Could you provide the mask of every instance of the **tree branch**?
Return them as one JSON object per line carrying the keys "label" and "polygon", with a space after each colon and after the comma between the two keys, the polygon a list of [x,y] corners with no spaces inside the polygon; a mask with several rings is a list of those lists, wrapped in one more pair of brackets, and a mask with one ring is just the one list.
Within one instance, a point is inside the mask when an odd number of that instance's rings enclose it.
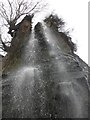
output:
{"label": "tree branch", "polygon": [[3,46],[4,47],[0,47],[1,49],[7,52],[8,52],[10,47],[6,46],[4,42],[3,42],[1,38],[1,42]]}
{"label": "tree branch", "polygon": [[7,0],[10,7],[10,22],[12,19],[13,11],[12,4],[9,0]]}
{"label": "tree branch", "polygon": [[[10,8],[5,7],[5,4],[2,3],[0,7],[0,16],[5,20],[3,24],[4,25],[9,28],[9,31],[15,30],[12,28],[14,28],[17,22],[20,18],[21,17],[25,15],[35,14],[35,12],[40,12],[41,9],[45,7],[45,5],[41,5],[43,6],[41,7],[40,1],[36,3],[32,2],[34,1],[32,0],[29,2],[30,1],[20,0],[21,1],[17,0],[13,0],[13,2],[12,2],[9,0],[7,0],[8,4],[8,7]],[[10,13],[8,13],[9,10]]]}

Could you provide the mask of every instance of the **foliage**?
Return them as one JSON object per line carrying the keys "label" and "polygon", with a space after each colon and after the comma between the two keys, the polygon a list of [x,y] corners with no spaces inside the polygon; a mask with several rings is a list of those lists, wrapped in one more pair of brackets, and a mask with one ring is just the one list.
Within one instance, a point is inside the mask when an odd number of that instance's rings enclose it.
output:
{"label": "foliage", "polygon": [[51,15],[44,20],[44,21],[50,25],[51,28],[51,26],[54,27],[55,30],[62,29],[63,26],[64,28],[65,21],[64,23],[63,19],[57,17],[59,16],[55,15],[51,14]]}
{"label": "foliage", "polygon": [[46,18],[44,21],[45,22],[50,26],[53,31],[54,29],[54,33],[55,31],[59,33],[61,37],[65,40],[70,47],[73,53],[75,51],[76,53],[77,49],[76,44],[72,42],[72,39],[69,34],[69,31],[65,31],[65,29],[63,32],[62,28],[65,26],[65,22],[60,18],[56,15],[50,14],[52,15],[50,15],[47,17]]}

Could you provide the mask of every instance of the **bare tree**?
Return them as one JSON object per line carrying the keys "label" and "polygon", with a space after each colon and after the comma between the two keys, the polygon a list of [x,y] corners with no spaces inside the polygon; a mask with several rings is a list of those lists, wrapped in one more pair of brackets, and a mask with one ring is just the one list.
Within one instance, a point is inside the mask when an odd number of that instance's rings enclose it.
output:
{"label": "bare tree", "polygon": [[0,15],[2,18],[4,22],[4,24],[3,25],[9,28],[9,33],[10,35],[11,31],[15,29],[15,26],[17,22],[20,18],[21,17],[27,15],[33,14],[33,15],[37,12],[39,12],[42,8],[46,6],[46,4],[44,5],[43,6],[41,1],[34,2],[36,1],[33,0],[29,1],[21,0],[7,0],[8,9],[3,2],[1,2],[0,7]]}
{"label": "bare tree", "polygon": [[[4,33],[4,40],[2,37],[3,36],[1,33],[0,35],[0,50],[6,52],[8,52],[9,48],[7,45],[8,44],[10,44],[11,35],[13,38],[13,31],[14,31],[19,28],[17,28],[18,26],[18,22],[19,24],[26,15],[31,15],[31,19],[37,12],[39,12],[44,8],[46,8],[47,4],[48,3],[46,3],[42,0],[37,1],[35,0],[7,0],[5,1],[0,2],[0,25],[1,23],[0,28],[2,28],[1,32],[2,31],[3,31],[2,33]],[[5,33],[4,28],[7,31],[5,35]],[[8,33],[10,34],[7,34]],[[8,36],[10,37],[7,37]]]}
{"label": "bare tree", "polygon": [[1,39],[1,34],[0,36],[0,49],[3,51],[8,52],[9,51],[9,47],[10,46],[6,45],[11,43],[8,41],[3,42],[2,37]]}

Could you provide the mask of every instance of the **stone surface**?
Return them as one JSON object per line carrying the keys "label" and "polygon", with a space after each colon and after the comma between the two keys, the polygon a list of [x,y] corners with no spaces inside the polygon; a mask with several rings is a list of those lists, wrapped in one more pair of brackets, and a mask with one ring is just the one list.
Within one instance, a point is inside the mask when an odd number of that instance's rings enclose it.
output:
{"label": "stone surface", "polygon": [[[60,35],[61,34],[52,32],[49,27],[45,27],[40,23],[38,23],[30,34],[29,37],[24,37],[23,40],[24,41],[26,40],[25,44],[23,44],[23,47],[18,44],[19,46],[17,50],[19,50],[18,58],[17,55],[18,51],[8,59],[8,56],[7,59],[12,61],[9,61],[9,66],[8,68],[7,63],[5,69],[3,72],[3,79],[2,83],[3,87],[2,92],[2,114],[3,118],[88,118],[88,104],[90,85],[90,81],[88,77],[90,73],[90,69],[87,64],[83,62],[80,58],[71,51],[70,48],[62,37],[60,37]],[[57,34],[59,34],[59,38],[58,36]]]}

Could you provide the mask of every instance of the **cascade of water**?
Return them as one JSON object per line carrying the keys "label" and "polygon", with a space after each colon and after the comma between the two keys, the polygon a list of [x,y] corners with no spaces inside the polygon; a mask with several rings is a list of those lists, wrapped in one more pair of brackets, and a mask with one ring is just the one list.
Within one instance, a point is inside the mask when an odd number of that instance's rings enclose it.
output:
{"label": "cascade of water", "polygon": [[[17,69],[13,71],[12,72],[9,77],[4,80],[3,84],[5,85],[5,89],[3,89],[3,107],[3,117],[10,118],[84,118],[88,116],[87,112],[88,94],[86,84],[84,84],[84,80],[77,80],[84,76],[84,75],[81,69],[77,69],[77,62],[72,55],[68,54],[69,47],[65,50],[62,46],[64,46],[63,39],[54,34],[46,25],[44,30],[42,25],[39,22],[35,27],[34,31],[32,31],[30,38],[25,47],[23,50],[23,54],[21,55],[22,65]],[[60,39],[63,42],[59,43]],[[71,67],[74,66],[73,68]]]}
{"label": "cascade of water", "polygon": [[[23,54],[21,55],[22,63],[19,67],[19,68],[11,72],[9,77],[8,78],[4,80],[3,85],[4,87],[5,85],[5,88],[3,92],[4,99],[3,100],[3,106],[5,106],[6,107],[2,109],[4,109],[3,116],[12,118],[24,118],[25,116],[30,118],[31,117],[32,119],[33,115],[32,111],[33,107],[33,100],[32,102],[33,94],[34,80],[34,76],[35,76],[39,77],[36,75],[39,71],[37,67],[36,67],[34,63],[35,63],[35,58],[36,60],[35,56],[36,52],[35,50],[36,48],[36,44],[37,42],[35,38],[34,40],[34,35],[33,30],[30,37],[30,39],[27,43],[23,50]],[[7,100],[6,106],[5,104],[6,100],[5,102],[6,97],[5,99],[6,95],[8,97]]]}
{"label": "cascade of water", "polygon": [[[53,56],[52,62],[53,60],[53,65],[57,66],[57,71],[55,71],[59,74],[55,81],[57,81],[59,85],[58,86],[60,85],[60,93],[62,97],[64,95],[66,98],[63,99],[68,99],[66,101],[70,100],[69,101],[67,104],[68,108],[67,106],[69,112],[67,116],[74,117],[78,118],[79,117],[84,117],[88,116],[88,111],[87,113],[88,109],[87,105],[88,103],[88,91],[86,83],[85,83],[86,82],[82,80],[81,83],[79,79],[79,81],[76,79],[83,78],[85,75],[82,70],[77,70],[79,69],[72,71],[67,70],[69,69],[68,66],[71,66],[71,63],[74,63],[74,65],[78,62],[72,57],[73,56],[69,54],[62,48],[63,44],[60,45],[59,40],[61,43],[62,39],[63,38],[61,38],[53,33],[53,32],[49,27],[45,26],[44,28],[46,28],[45,31],[46,38],[48,39],[48,43],[50,48],[49,53],[52,58]],[[82,85],[82,81],[83,82],[86,84],[83,86]],[[66,62],[63,60],[67,60]],[[65,54],[66,52],[67,56]],[[75,65],[74,68],[76,67]],[[78,88],[78,92],[77,90]],[[64,115],[63,117],[65,117]],[[85,98],[87,99],[84,99]],[[71,106],[68,106],[69,105]]]}

